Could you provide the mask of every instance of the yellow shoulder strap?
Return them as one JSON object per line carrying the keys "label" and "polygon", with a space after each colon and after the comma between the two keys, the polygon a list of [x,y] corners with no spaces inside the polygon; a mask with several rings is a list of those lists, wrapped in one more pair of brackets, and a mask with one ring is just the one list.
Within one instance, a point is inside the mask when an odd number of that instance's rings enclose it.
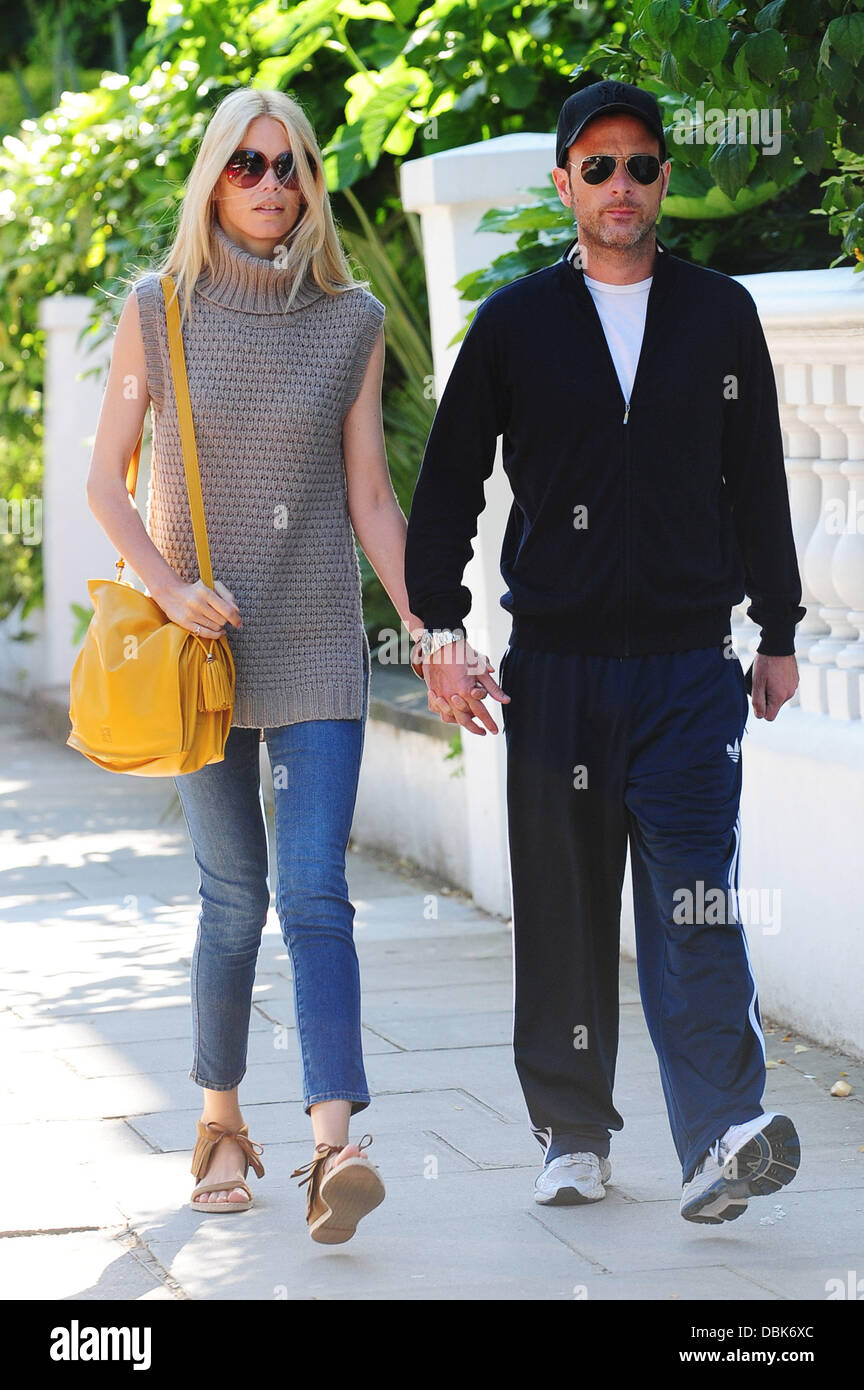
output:
{"label": "yellow shoulder strap", "polygon": [[191,406],[189,395],[179,311],[173,278],[165,275],[161,280],[165,302],[169,349],[189,501],[200,577],[208,587],[213,588],[213,580]]}
{"label": "yellow shoulder strap", "polygon": [[[213,588],[213,578],[190,399],[189,395],[179,311],[173,277],[160,277],[165,302],[169,350],[186,480],[200,577],[208,587]],[[134,500],[143,438],[143,428],[130,458],[126,475],[126,488]],[[122,554],[116,566],[119,578],[125,565]]]}

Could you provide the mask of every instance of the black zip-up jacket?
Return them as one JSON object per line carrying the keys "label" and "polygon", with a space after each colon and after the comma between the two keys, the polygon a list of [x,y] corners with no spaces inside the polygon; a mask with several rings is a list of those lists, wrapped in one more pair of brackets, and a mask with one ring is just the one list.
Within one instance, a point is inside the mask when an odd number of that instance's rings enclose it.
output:
{"label": "black zip-up jacket", "polygon": [[795,625],[804,615],[791,522],[773,370],[754,301],[742,285],[726,275],[687,263],[657,242],[642,347],[629,402],[625,401],[594,302],[572,257],[575,239],[558,262],[495,291],[476,312],[444,389],[425,450],[409,517],[405,575],[411,611],[429,628],[460,627],[471,606],[471,593],[461,582],[484,503],[484,482],[493,469],[498,434],[503,435],[503,464],[514,495],[501,551],[501,573],[508,587],[500,602],[513,618],[510,643],[517,647],[617,656],[679,651],[722,643],[730,631],[730,608],[750,595],[749,615],[761,628],[760,653],[793,654]]}

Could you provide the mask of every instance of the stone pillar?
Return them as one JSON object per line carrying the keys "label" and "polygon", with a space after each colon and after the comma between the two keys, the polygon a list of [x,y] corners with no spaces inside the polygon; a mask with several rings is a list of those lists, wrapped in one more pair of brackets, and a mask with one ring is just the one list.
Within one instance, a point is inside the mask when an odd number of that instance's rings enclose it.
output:
{"label": "stone pillar", "polygon": [[[43,496],[44,500],[45,666],[40,675],[41,683],[51,686],[67,684],[79,645],[72,642],[76,622],[71,603],[90,608],[87,580],[94,577],[114,578],[117,555],[89,508],[86,495],[86,482],[111,349],[110,339],[93,348],[81,344],[78,337],[88,320],[93,301],[84,296],[55,295],[40,302],[39,323],[46,333],[44,463]],[[138,484],[138,496],[146,495],[146,474],[142,464]],[[81,375],[96,367],[94,375]],[[128,571],[123,578],[135,579]]]}

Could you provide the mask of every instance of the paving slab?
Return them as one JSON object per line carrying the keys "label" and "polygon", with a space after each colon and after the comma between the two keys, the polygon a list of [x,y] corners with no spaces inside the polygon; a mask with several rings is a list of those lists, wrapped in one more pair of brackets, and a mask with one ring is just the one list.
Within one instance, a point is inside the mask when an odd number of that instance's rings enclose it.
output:
{"label": "paving slab", "polygon": [[149,1251],[125,1231],[111,1232],[107,1229],[58,1235],[36,1235],[0,1241],[0,1298],[7,1300],[79,1301],[170,1300],[186,1297],[163,1272]]}
{"label": "paving slab", "polygon": [[611,1185],[603,1202],[571,1209],[538,1208],[541,1220],[562,1239],[570,1241],[583,1257],[612,1273],[674,1267],[710,1268],[717,1264],[745,1271],[752,1263],[784,1265],[791,1245],[802,1259],[829,1258],[834,1266],[850,1267],[860,1260],[860,1235],[864,1218],[864,1193],[845,1194],[841,1220],[835,1192],[797,1193],[793,1185],[780,1193],[752,1201],[740,1219],[725,1224],[720,1234],[713,1226],[696,1226],[680,1219],[677,1193],[671,1201],[625,1201],[624,1194]]}
{"label": "paving slab", "polygon": [[[303,1206],[297,1191],[268,1196],[267,1218],[263,1205],[247,1214],[255,1219],[241,1224],[232,1217],[221,1221],[189,1210],[185,1227],[142,1234],[149,1248],[191,1297],[207,1297],[214,1281],[223,1287],[223,1298],[250,1297],[270,1300],[319,1298],[426,1298],[434,1289],[439,1297],[501,1299],[572,1296],[573,1285],[590,1277],[591,1267],[532,1217],[518,1198],[489,1181],[500,1174],[466,1173],[439,1176],[437,1180],[387,1177],[387,1200],[367,1220],[364,1241],[328,1250],[309,1241],[303,1224]],[[506,1231],[508,1259],[501,1261],[501,1242]]]}

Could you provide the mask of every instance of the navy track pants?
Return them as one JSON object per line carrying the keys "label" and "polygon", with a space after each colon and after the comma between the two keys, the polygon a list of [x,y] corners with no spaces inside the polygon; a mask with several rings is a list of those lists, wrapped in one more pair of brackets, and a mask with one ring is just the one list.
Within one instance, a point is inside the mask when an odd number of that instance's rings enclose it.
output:
{"label": "navy track pants", "polygon": [[512,701],[502,707],[507,751],[507,804],[514,919],[515,1008],[514,1057],[533,1131],[550,1159],[567,1152],[609,1153],[609,1133],[624,1126],[612,1099],[618,1041],[618,990],[621,895],[628,840],[631,854],[639,983],[646,1021],[658,1059],[669,1119],[685,1182],[709,1146],[730,1126],[760,1114],[765,1080],[764,1041],[745,934],[737,910],[741,747],[748,707],[741,662],[723,646],[622,659],[507,647],[498,680]]}

